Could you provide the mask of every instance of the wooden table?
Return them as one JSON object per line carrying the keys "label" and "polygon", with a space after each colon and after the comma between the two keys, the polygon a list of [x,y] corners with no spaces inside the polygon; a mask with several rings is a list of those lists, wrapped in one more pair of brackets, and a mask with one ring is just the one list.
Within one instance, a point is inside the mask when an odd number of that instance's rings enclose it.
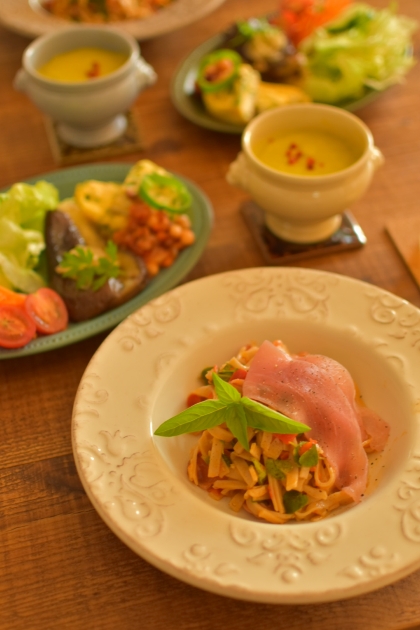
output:
{"label": "wooden table", "polygon": [[[420,571],[387,588],[351,600],[308,606],[274,606],[233,601],[196,589],[158,571],[126,547],[105,525],[88,500],[77,475],[71,448],[70,430],[73,399],[84,368],[107,334],[101,334],[82,342],[43,354],[0,362],[0,411],[2,434],[0,449],[0,630],[95,629],[214,630],[218,628],[270,630],[277,627],[308,630],[401,629],[420,625]],[[229,0],[215,12],[191,26],[142,44],[142,53],[158,72],[159,82],[140,96],[135,106],[145,145],[145,151],[122,158],[128,162],[147,157],[194,180],[207,194],[214,205],[215,224],[207,249],[187,280],[223,271],[263,265],[263,260],[238,209],[248,196],[226,184],[225,173],[240,148],[240,138],[201,129],[180,116],[170,102],[169,83],[176,66],[194,47],[238,18],[275,10],[276,0]],[[405,85],[394,87],[357,113],[371,130],[386,159],[365,197],[351,208],[369,240],[363,249],[308,259],[300,265],[345,274],[380,286],[420,306],[420,292],[385,230],[385,224],[394,217],[411,217],[419,212],[420,186],[420,118],[419,114],[420,68],[419,64],[410,73]],[[25,96],[13,90],[12,81],[20,65],[22,53],[29,40],[0,28],[0,187],[56,169],[40,112]],[[399,0],[399,11],[420,20],[419,0]],[[387,6],[387,0],[371,0],[375,6]]]}

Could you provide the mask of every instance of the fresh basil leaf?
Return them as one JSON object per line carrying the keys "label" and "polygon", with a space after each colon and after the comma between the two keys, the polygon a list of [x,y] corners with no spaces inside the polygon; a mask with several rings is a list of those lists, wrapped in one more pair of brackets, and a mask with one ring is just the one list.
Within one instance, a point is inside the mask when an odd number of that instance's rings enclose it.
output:
{"label": "fresh basil leaf", "polygon": [[220,400],[206,400],[191,407],[162,423],[153,434],[160,436],[170,437],[211,428],[225,422],[226,411],[229,407]]}
{"label": "fresh basil leaf", "polygon": [[247,433],[247,422],[243,407],[238,403],[231,403],[228,407],[226,412],[225,421],[228,428],[241,445],[248,451],[249,449],[249,445]]}
{"label": "fresh basil leaf", "polygon": [[241,395],[236,388],[223,380],[214,371],[212,378],[215,389],[218,399],[227,404],[233,403],[238,401],[241,399]]}
{"label": "fresh basil leaf", "polygon": [[291,419],[286,416],[259,403],[246,397],[242,397],[241,402],[245,409],[248,426],[258,429],[273,433],[288,434],[296,434],[305,432],[310,430],[310,427],[299,422]]}
{"label": "fresh basil leaf", "polygon": [[268,474],[277,479],[285,479],[287,473],[293,469],[293,463],[289,460],[283,460],[268,458],[266,462],[266,469]]}
{"label": "fresh basil leaf", "polygon": [[303,507],[308,503],[308,496],[296,490],[291,490],[285,492],[283,496],[283,503],[287,514],[291,514],[295,512]]}
{"label": "fresh basil leaf", "polygon": [[299,465],[303,467],[312,467],[317,465],[319,459],[317,447],[314,445],[299,457]]}

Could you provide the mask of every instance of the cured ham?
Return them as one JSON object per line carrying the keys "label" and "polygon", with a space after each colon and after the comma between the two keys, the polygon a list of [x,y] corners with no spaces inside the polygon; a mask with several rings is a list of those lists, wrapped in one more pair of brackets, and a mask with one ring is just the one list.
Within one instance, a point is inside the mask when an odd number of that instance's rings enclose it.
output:
{"label": "cured ham", "polygon": [[368,462],[367,455],[362,443],[369,436],[373,450],[382,450],[389,434],[389,428],[375,413],[356,404],[354,383],[349,373],[343,366],[332,359],[318,355],[291,355],[283,348],[265,340],[254,357],[243,385],[243,395],[255,400],[311,427],[308,436],[318,441],[335,473],[337,489],[345,491],[355,502],[359,502],[367,486]]}

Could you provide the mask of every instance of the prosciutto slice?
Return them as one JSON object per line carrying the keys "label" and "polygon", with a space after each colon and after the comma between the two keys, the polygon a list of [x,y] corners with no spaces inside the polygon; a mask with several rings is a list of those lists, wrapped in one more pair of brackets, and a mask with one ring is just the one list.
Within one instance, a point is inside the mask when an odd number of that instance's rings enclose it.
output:
{"label": "prosciutto slice", "polygon": [[[367,486],[368,460],[362,442],[367,433],[363,425],[364,418],[355,402],[355,387],[352,379],[345,367],[331,359],[318,355],[290,355],[282,348],[265,341],[260,347],[253,360],[243,385],[243,395],[268,406],[291,418],[306,424],[312,428],[308,435],[318,441],[336,474],[336,484],[339,489],[345,491],[356,503],[360,500]],[[381,422],[381,428],[387,427],[376,414],[367,411],[371,427]],[[377,444],[383,444],[386,432],[385,428]]]}

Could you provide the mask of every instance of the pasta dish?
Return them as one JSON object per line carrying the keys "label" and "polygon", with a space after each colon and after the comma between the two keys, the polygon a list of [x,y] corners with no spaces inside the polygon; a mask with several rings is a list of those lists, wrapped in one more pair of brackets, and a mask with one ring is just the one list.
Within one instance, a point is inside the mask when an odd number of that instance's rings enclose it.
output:
{"label": "pasta dish", "polygon": [[281,524],[290,521],[312,521],[322,519],[341,506],[360,502],[367,486],[368,453],[383,450],[389,435],[389,426],[374,412],[364,405],[346,368],[334,360],[324,356],[307,354],[291,355],[281,341],[265,341],[262,345],[248,344],[223,365],[206,368],[202,374],[204,384],[190,394],[187,401],[188,407],[216,398],[214,374],[234,387],[240,394],[312,427],[310,431],[298,434],[275,433],[246,426],[249,448],[245,449],[225,423],[202,431],[192,452],[188,466],[188,476],[191,482],[208,492],[217,501],[227,496],[231,510],[237,512],[243,509],[255,516],[271,523]]}
{"label": "pasta dish", "polygon": [[47,0],[42,3],[43,8],[55,16],[61,18],[74,21],[96,23],[111,22],[130,19],[144,19],[170,3],[173,0]]}

